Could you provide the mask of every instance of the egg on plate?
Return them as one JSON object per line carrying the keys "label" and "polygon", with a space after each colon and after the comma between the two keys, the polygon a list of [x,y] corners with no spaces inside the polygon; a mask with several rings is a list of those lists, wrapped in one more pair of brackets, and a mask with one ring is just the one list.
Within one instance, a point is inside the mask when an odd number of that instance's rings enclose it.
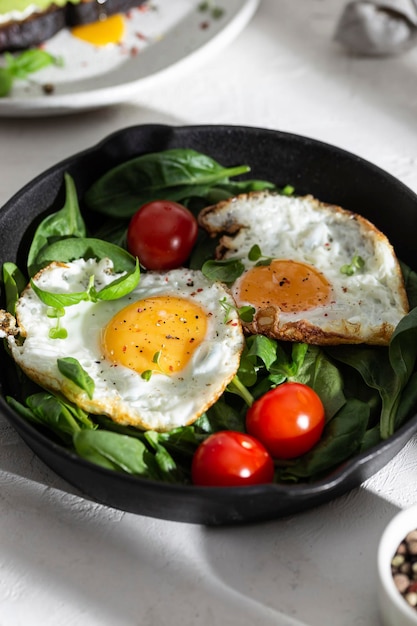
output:
{"label": "egg on plate", "polygon": [[[181,268],[167,272],[150,272],[143,274],[137,287],[127,295],[117,300],[82,301],[65,308],[65,313],[59,322],[66,331],[65,338],[51,338],[51,331],[57,324],[57,317],[49,317],[48,307],[29,285],[23,292],[16,306],[16,318],[20,335],[16,335],[16,328],[7,338],[13,358],[30,378],[45,388],[61,393],[89,413],[106,415],[118,423],[151,430],[166,431],[192,423],[217,400],[237,371],[244,342],[241,325],[236,312],[228,306],[225,313],[224,303],[234,304],[223,285],[206,280],[200,271]],[[51,263],[34,277],[35,286],[50,293],[77,293],[86,290],[93,277],[97,291],[117,278],[110,260],[80,259],[67,263]],[[75,358],[95,383],[91,397],[60,372],[56,360],[68,357]]]}
{"label": "egg on plate", "polygon": [[[222,234],[216,251],[217,259],[239,258],[245,267],[244,272],[231,286],[232,294],[238,307],[250,304],[255,310],[253,321],[244,323],[245,330],[251,333],[258,333],[284,340],[297,341],[320,345],[350,343],[388,344],[395,327],[408,310],[408,302],[401,270],[393,249],[386,236],[365,218],[336,206],[323,203],[310,196],[298,197],[266,192],[254,192],[225,201],[202,210],[198,223],[212,235]],[[257,259],[253,259],[254,246],[258,247]]]}

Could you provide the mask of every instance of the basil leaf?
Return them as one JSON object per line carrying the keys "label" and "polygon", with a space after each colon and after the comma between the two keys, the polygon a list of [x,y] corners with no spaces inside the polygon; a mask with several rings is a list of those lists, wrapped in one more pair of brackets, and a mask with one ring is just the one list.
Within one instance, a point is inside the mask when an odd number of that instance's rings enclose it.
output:
{"label": "basil leaf", "polygon": [[43,267],[54,261],[64,262],[69,262],[75,259],[83,258],[85,259],[94,258],[99,260],[105,258],[109,258],[113,261],[114,271],[119,272],[132,270],[136,264],[136,259],[128,252],[122,248],[114,244],[95,238],[75,238],[73,237],[55,242],[44,248],[39,254],[37,258],[37,264]]}
{"label": "basil leaf", "polygon": [[6,66],[9,72],[15,77],[21,79],[25,79],[27,75],[38,71],[48,66],[57,62],[57,59],[52,55],[46,51],[38,48],[34,49],[28,49],[15,56],[8,54],[6,57]]}
{"label": "basil leaf", "polygon": [[83,368],[77,359],[70,357],[57,358],[57,365],[60,372],[62,374],[78,387],[87,393],[88,397],[92,399],[95,387],[95,382]]}
{"label": "basil leaf", "polygon": [[[65,203],[62,209],[48,216],[41,222],[36,230],[29,252],[27,262],[29,274],[31,277],[42,267],[48,263],[42,261],[42,257],[41,252],[52,243],[58,239],[73,237],[85,237],[86,233],[86,227],[80,211],[74,182],[71,176],[65,173],[65,180],[66,198]],[[47,262],[64,260],[57,256],[52,258]]]}
{"label": "basil leaf", "polygon": [[0,97],[6,97],[10,92],[12,88],[13,84],[13,77],[9,71],[6,68],[2,67],[0,69]]}
{"label": "basil leaf", "polygon": [[229,259],[225,260],[209,260],[204,263],[201,270],[204,276],[210,280],[228,283],[232,283],[241,276],[245,269],[243,263],[238,259]]}
{"label": "basil leaf", "polygon": [[7,52],[4,53],[4,58],[7,66],[0,68],[0,97],[4,97],[8,95],[12,88],[13,84],[15,78],[22,79],[26,79],[29,74],[36,72],[51,64],[61,65],[61,60],[53,56],[44,50],[38,48],[26,50],[18,55],[13,55]]}
{"label": "basil leaf", "polygon": [[133,270],[118,278],[97,292],[94,290],[95,297],[100,300],[115,300],[124,296],[131,292],[138,285],[140,278],[140,268],[138,259],[136,259],[136,264]]}
{"label": "basil leaf", "polygon": [[227,182],[229,177],[246,173],[251,169],[245,165],[229,168],[225,168],[210,157],[194,150],[178,148],[142,155],[116,166],[95,182],[85,195],[85,202],[90,209],[109,215],[116,215],[120,217],[130,217],[143,204],[162,197],[168,200],[183,201],[194,196],[204,196],[216,182]]}
{"label": "basil leaf", "polygon": [[6,301],[6,307],[7,311],[14,315],[17,301],[21,293],[26,286],[27,282],[21,271],[19,269],[14,263],[7,262],[2,265],[3,280],[5,289]]}

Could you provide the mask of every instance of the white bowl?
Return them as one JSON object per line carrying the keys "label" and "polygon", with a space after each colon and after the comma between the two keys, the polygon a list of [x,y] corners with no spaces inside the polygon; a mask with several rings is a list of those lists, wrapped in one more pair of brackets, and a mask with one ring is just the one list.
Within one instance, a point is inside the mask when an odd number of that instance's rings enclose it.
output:
{"label": "white bowl", "polygon": [[417,504],[402,511],[395,516],[387,526],[382,535],[379,543],[377,563],[378,571],[378,596],[381,615],[384,626],[417,626],[417,609],[412,608],[398,590],[395,585],[391,570],[391,561],[399,545],[410,531],[417,529]]}

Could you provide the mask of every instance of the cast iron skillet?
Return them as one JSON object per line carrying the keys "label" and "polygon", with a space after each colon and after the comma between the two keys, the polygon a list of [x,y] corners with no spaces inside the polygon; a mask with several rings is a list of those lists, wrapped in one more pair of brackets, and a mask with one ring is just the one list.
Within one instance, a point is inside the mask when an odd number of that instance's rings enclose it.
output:
{"label": "cast iron skillet", "polygon": [[[173,127],[161,125],[146,125],[127,128],[115,133],[96,146],[58,164],[36,178],[10,200],[0,211],[0,262],[13,261],[24,268],[28,247],[36,225],[46,214],[62,207],[64,198],[63,174],[68,171],[75,180],[80,197],[94,180],[116,164],[143,153],[178,147],[188,147],[208,154],[226,166],[246,163],[252,166],[250,177],[273,181],[280,186],[291,183],[300,195],[310,193],[323,201],[338,204],[365,216],[388,235],[399,257],[416,271],[415,236],[417,229],[417,196],[404,185],[382,170],[352,154],[308,138],[264,129],[222,126]],[[58,474],[94,500],[130,512],[163,519],[212,525],[260,521],[293,514],[331,500],[357,486],[381,468],[397,454],[417,429],[417,413],[387,441],[345,463],[319,482],[292,486],[275,484],[235,488],[201,488],[160,483],[103,469],[79,458],[47,438],[19,416],[6,403],[3,397],[18,387],[4,350],[0,355],[0,410],[34,452]]]}

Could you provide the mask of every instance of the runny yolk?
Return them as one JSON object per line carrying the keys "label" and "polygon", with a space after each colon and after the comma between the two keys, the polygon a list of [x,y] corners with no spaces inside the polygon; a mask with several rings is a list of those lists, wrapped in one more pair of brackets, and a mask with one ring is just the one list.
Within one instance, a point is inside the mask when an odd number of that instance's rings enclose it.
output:
{"label": "runny yolk", "polygon": [[313,267],[307,264],[290,260],[273,260],[269,266],[256,266],[243,275],[239,285],[239,301],[248,302],[256,308],[263,308],[274,305],[284,312],[298,312],[325,305],[330,300],[331,286],[323,274]]}
{"label": "runny yolk", "polygon": [[93,45],[100,46],[104,46],[112,43],[116,44],[121,42],[123,39],[125,31],[125,22],[123,16],[119,14],[117,14],[92,23],[76,26],[71,29],[71,33],[73,36]]}
{"label": "runny yolk", "polygon": [[102,338],[102,345],[106,359],[136,371],[140,374],[148,370],[169,374],[183,370],[206,335],[207,321],[206,314],[200,306],[184,298],[172,296],[155,296],[134,302],[117,313],[105,327]]}

